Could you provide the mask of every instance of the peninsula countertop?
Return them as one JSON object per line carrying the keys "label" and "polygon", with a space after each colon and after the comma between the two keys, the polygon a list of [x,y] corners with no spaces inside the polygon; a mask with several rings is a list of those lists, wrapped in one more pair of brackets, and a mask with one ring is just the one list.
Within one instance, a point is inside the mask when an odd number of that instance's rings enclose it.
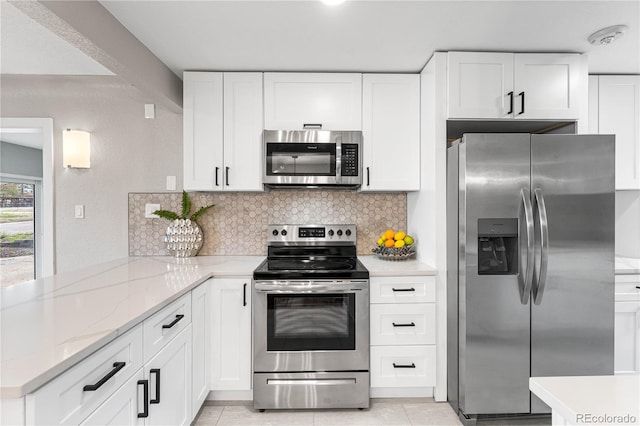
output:
{"label": "peninsula countertop", "polygon": [[264,256],[203,256],[183,259],[168,257],[130,257],[3,288],[1,292],[1,306],[0,397],[5,398],[18,398],[36,389],[171,302],[213,276],[249,276],[262,260]]}

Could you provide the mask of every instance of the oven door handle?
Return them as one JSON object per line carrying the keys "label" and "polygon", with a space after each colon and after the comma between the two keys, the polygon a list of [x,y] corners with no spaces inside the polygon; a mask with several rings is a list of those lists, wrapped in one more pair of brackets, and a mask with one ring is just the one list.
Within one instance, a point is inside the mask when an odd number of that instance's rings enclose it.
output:
{"label": "oven door handle", "polygon": [[297,293],[295,294],[304,293],[350,293],[354,291],[363,291],[366,287],[360,284],[316,285],[285,285],[263,284],[256,283],[255,286],[256,291],[270,293]]}

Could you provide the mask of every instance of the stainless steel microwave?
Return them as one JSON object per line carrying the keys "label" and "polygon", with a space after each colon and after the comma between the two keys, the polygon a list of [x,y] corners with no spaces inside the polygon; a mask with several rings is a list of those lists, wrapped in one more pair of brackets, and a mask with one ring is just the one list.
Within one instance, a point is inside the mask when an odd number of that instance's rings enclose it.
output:
{"label": "stainless steel microwave", "polygon": [[360,187],[362,183],[362,131],[332,131],[316,130],[282,131],[265,130],[263,134],[264,148],[264,172],[263,183],[269,187],[331,187],[354,188]]}

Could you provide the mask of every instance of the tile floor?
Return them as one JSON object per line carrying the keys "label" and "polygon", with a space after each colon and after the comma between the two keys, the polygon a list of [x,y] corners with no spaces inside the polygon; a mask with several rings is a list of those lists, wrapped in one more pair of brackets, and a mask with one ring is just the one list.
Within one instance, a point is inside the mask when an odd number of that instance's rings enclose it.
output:
{"label": "tile floor", "polygon": [[447,403],[437,403],[430,399],[401,400],[392,402],[388,400],[377,400],[373,399],[369,410],[268,410],[262,413],[253,409],[248,405],[205,405],[201,411],[194,424],[198,426],[214,425],[360,425],[460,425],[458,418]]}

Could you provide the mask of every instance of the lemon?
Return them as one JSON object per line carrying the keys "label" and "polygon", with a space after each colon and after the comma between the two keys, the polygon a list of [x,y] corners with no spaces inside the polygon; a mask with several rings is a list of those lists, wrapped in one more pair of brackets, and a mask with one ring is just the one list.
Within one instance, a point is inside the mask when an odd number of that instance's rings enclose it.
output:
{"label": "lemon", "polygon": [[404,239],[404,243],[407,245],[410,245],[414,243],[414,239],[411,236],[407,235],[406,235]]}
{"label": "lemon", "polygon": [[385,242],[385,247],[394,247],[395,242],[394,241],[393,239],[387,239]]}
{"label": "lemon", "polygon": [[395,248],[400,248],[404,246],[405,244],[404,240],[399,240],[395,241],[395,245],[394,243]]}
{"label": "lemon", "polygon": [[378,246],[383,246],[385,242],[386,241],[382,238],[378,239],[377,242]]}
{"label": "lemon", "polygon": [[394,238],[396,241],[403,240],[405,238],[406,234],[405,232],[401,231],[400,231],[395,234]]}

